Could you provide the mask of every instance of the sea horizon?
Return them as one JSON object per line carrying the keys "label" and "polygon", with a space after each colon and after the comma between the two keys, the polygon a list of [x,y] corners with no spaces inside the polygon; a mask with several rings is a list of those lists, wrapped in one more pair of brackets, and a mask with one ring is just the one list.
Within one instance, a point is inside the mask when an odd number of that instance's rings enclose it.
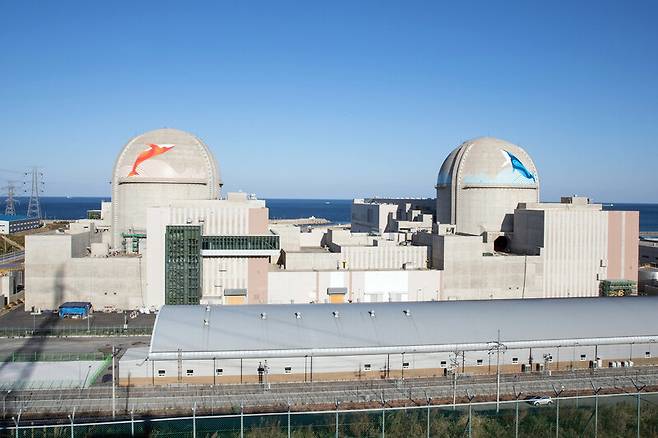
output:
{"label": "sea horizon", "polygon": [[[291,219],[313,217],[326,219],[333,224],[347,224],[351,222],[351,208],[352,198],[260,198],[266,202],[270,212],[269,219]],[[42,215],[44,219],[72,220],[86,218],[87,210],[99,210],[101,202],[111,200],[111,196],[41,196],[40,200]],[[604,210],[640,211],[640,232],[658,231],[658,203],[622,202],[609,202],[593,201],[603,205]],[[17,204],[16,209],[17,215],[25,214],[29,199],[28,197],[16,197]]]}

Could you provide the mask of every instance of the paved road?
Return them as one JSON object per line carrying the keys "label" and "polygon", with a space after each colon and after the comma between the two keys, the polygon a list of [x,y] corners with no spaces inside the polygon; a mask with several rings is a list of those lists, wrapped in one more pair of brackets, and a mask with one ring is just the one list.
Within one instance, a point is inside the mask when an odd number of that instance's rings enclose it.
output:
{"label": "paved road", "polygon": [[[32,315],[29,311],[25,311],[24,305],[20,305],[10,312],[4,315],[0,316],[0,328],[24,328],[28,329],[39,328],[68,328],[87,329],[89,322],[85,319],[70,319],[72,318],[61,319],[55,314],[45,311],[39,315]],[[155,320],[156,314],[138,314],[135,318],[131,318],[121,313],[110,313],[94,312],[89,323],[90,328],[122,327],[125,321],[129,327],[153,327]]]}
{"label": "paved road", "polygon": [[90,337],[82,338],[78,337],[66,338],[35,337],[29,338],[8,338],[0,339],[0,350],[3,356],[13,353],[37,353],[41,352],[46,353],[77,353],[106,352],[110,351],[113,345],[118,348],[123,349],[140,346],[148,346],[150,341],[150,336],[134,336],[130,337],[122,336],[120,337]]}
{"label": "paved road", "polygon": [[[472,377],[460,376],[455,389],[451,378],[413,379],[406,380],[280,384],[272,384],[269,389],[256,385],[176,385],[161,387],[116,388],[116,415],[126,415],[132,410],[138,415],[152,414],[168,415],[189,414],[193,405],[197,404],[197,412],[211,414],[229,410],[237,411],[242,403],[247,409],[262,410],[266,405],[281,410],[290,402],[295,410],[306,410],[310,408],[331,408],[337,400],[346,408],[355,403],[363,406],[382,407],[382,399],[387,406],[413,406],[426,404],[427,397],[431,397],[435,403],[452,403],[453,393],[457,402],[467,402],[466,395],[475,395],[474,402],[495,399],[496,389],[495,376],[482,376]],[[501,376],[501,399],[512,399],[514,393],[526,395],[544,394],[554,396],[554,389],[565,389],[561,396],[578,395],[583,396],[592,394],[592,385],[604,388],[602,392],[636,392],[633,383],[647,385],[647,389],[658,388],[658,368],[647,367],[628,370],[599,370],[592,374],[588,372],[570,372],[555,376],[537,375]],[[8,394],[2,393],[0,397],[5,398],[6,416],[21,410],[25,418],[39,418],[47,415],[64,417],[75,408],[77,416],[87,416],[110,415],[112,411],[112,385],[106,384],[82,390],[14,391]]]}

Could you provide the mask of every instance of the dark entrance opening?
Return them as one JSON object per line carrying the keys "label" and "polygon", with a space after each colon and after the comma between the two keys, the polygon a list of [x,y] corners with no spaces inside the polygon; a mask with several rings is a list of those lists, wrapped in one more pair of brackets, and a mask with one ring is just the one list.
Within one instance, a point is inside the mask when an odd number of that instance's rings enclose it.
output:
{"label": "dark entrance opening", "polygon": [[508,252],[509,250],[509,241],[507,237],[505,236],[500,236],[494,240],[494,251],[499,252]]}

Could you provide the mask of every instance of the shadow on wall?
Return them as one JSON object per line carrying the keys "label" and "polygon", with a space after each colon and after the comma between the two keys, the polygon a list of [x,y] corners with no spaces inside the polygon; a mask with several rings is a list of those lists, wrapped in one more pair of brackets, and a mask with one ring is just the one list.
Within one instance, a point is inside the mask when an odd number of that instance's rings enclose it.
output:
{"label": "shadow on wall", "polygon": [[[42,354],[47,338],[44,336],[38,336],[34,335],[26,338],[25,342],[14,352],[17,356],[26,355],[34,356]],[[60,266],[55,275],[53,290],[53,304],[62,302],[64,297],[63,268]],[[42,333],[48,329],[54,327],[58,322],[59,316],[50,312],[38,325],[34,325],[34,334]],[[34,368],[26,366],[21,371],[19,376],[14,383],[19,384],[30,379]],[[12,353],[9,353],[5,356],[0,364],[0,373],[8,364],[12,362]]]}

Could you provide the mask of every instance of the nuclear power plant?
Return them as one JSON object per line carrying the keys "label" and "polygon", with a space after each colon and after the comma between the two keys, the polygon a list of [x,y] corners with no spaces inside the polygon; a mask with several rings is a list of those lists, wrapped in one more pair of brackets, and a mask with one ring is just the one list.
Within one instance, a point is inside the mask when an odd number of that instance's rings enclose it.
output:
{"label": "nuclear power plant", "polygon": [[[102,203],[100,218],[73,221],[66,230],[26,236],[25,275],[25,309],[53,309],[67,301],[91,302],[95,310],[159,309],[164,305],[194,305],[285,304],[581,297],[634,293],[638,275],[639,212],[605,211],[585,197],[567,196],[558,203],[540,202],[540,171],[524,148],[489,136],[466,141],[450,153],[438,169],[435,199],[398,198],[354,199],[351,224],[312,227],[270,222],[266,202],[246,193],[223,193],[219,166],[209,147],[197,136],[175,129],[157,129],[132,138],[119,152],[111,179],[112,202]],[[439,161],[445,157],[425,157]]]}

